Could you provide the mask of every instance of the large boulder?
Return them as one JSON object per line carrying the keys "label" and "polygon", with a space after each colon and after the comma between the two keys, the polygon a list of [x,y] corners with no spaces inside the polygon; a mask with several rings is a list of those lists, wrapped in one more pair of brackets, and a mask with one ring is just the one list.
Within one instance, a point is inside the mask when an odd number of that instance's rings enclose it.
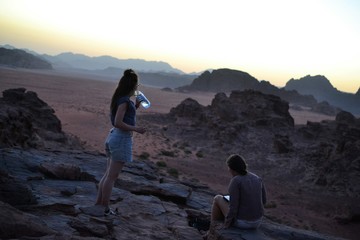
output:
{"label": "large boulder", "polygon": [[28,91],[24,88],[19,88],[15,89],[10,89],[3,91],[3,96],[0,100],[0,147],[11,147],[15,146],[26,147],[48,147],[56,143],[59,145],[70,143],[75,147],[80,147],[80,143],[76,140],[66,136],[62,129],[60,120],[56,117],[55,112],[51,107],[39,98],[35,92]]}

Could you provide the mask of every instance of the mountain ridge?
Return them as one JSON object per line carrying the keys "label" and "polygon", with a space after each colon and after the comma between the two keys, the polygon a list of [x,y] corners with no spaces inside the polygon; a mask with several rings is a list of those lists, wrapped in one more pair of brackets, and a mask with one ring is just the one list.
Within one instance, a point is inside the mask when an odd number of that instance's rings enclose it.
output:
{"label": "mountain ridge", "polygon": [[[201,91],[220,92],[218,91],[229,92],[235,90],[244,90],[251,89],[263,92],[263,93],[276,95],[293,104],[312,108],[316,112],[321,112],[330,115],[334,115],[342,109],[349,111],[355,114],[360,114],[360,110],[358,106],[360,105],[360,94],[343,93],[334,88],[330,82],[325,76],[319,75],[312,77],[310,75],[306,76],[299,81],[291,78],[287,83],[285,87],[279,88],[264,80],[259,81],[248,73],[232,69],[224,68],[222,69],[213,70],[212,72],[206,71],[194,80],[191,85],[183,86],[178,88],[179,91]],[[294,85],[296,87],[290,87]]]}
{"label": "mountain ridge", "polygon": [[64,52],[66,53],[61,53],[55,56],[46,55],[42,55],[45,59],[51,62],[64,62],[70,65],[75,68],[80,68],[90,70],[97,70],[104,69],[110,67],[115,67],[124,69],[129,68],[133,68],[138,71],[153,72],[163,71],[161,72],[172,72],[180,74],[185,74],[181,70],[173,68],[170,64],[162,61],[148,61],[141,59],[119,59],[111,56],[105,55],[93,57],[86,56],[88,55],[69,52]]}
{"label": "mountain ridge", "polygon": [[142,59],[121,59],[110,56],[105,55],[93,57],[88,56],[80,53],[64,52],[54,56],[47,54],[40,54],[32,50],[26,49],[27,48],[20,49],[8,44],[0,45],[0,47],[11,50],[19,49],[28,53],[42,58],[53,65],[54,68],[62,68],[66,67],[73,68],[77,68],[89,70],[97,70],[109,67],[117,67],[123,69],[132,68],[138,71],[149,72],[171,72],[180,74],[184,74],[184,72],[178,69],[174,68],[168,63],[161,61],[149,61]]}
{"label": "mountain ridge", "polygon": [[52,65],[47,61],[23,50],[17,49],[10,49],[4,48],[0,46],[0,64],[2,65],[18,67],[32,69],[53,69]]}
{"label": "mountain ridge", "polygon": [[[277,95],[292,103],[309,107],[313,107],[318,102],[323,105],[315,107],[318,109],[325,110],[326,113],[332,115],[336,114],[337,109],[329,110],[329,104],[338,108],[342,108],[355,114],[360,114],[360,87],[356,94],[342,92],[333,87],[330,81],[324,76],[320,75],[312,76],[308,75],[298,80],[292,78],[287,82],[285,87],[279,88],[264,80],[260,81],[255,78],[248,73],[238,70],[234,70],[226,68],[211,70],[207,70],[198,75],[185,74],[181,70],[174,68],[168,63],[160,61],[148,61],[141,59],[120,59],[110,56],[105,55],[96,57],[92,57],[82,54],[68,52],[64,52],[55,56],[51,56],[46,54],[38,54],[36,56],[43,59],[51,64],[54,69],[66,72],[71,72],[75,74],[85,74],[107,79],[116,82],[124,69],[132,68],[139,72],[143,84],[158,87],[168,87],[186,91],[190,90],[211,91],[229,91],[241,89],[252,89],[261,91],[265,93]],[[25,49],[21,51],[29,52],[31,54],[36,54],[34,51]],[[9,49],[16,49],[9,45],[4,45]],[[243,80],[239,89],[239,79]]]}
{"label": "mountain ridge", "polygon": [[359,91],[355,94],[347,93],[340,91],[334,87],[331,83],[325,76],[320,75],[312,76],[308,75],[299,79],[290,79],[286,84],[284,89],[289,90],[295,90],[301,94],[313,95],[318,101],[326,101],[331,104],[348,110],[357,114],[360,114],[360,108],[359,110],[360,102],[360,96]]}

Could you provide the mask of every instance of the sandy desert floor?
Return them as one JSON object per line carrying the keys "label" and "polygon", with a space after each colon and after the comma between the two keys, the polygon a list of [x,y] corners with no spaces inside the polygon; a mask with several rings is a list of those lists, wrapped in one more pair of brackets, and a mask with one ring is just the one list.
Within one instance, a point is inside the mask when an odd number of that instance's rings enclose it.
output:
{"label": "sandy desert floor", "polygon": [[[62,123],[63,131],[71,135],[79,137],[89,149],[103,152],[103,143],[111,126],[108,115],[109,102],[117,83],[113,82],[97,80],[91,80],[79,77],[73,78],[49,71],[22,70],[0,67],[0,91],[12,88],[24,87],[29,91],[35,91],[39,97],[51,106]],[[314,230],[323,233],[353,239],[359,234],[358,225],[340,225],[332,218],[337,214],[341,215],[341,209],[334,209],[330,215],[327,210],[332,208],[333,204],[342,201],[338,198],[331,198],[327,195],[325,199],[317,195],[306,195],[295,187],[281,183],[269,181],[267,185],[270,201],[277,206],[266,210],[269,217],[276,221],[300,228]],[[167,113],[189,96],[205,106],[209,105],[214,97],[214,93],[178,93],[145,86],[139,87],[151,101],[152,105],[149,109],[140,108],[137,118],[141,124],[142,115],[158,113]],[[218,166],[199,161],[195,167],[192,162],[185,160],[169,162],[169,167],[177,169],[185,177],[198,179],[220,193],[226,191],[227,183],[230,179],[227,172],[214,174],[214,166],[225,170],[225,166]],[[134,156],[139,156],[146,151],[151,156],[157,156],[156,151],[168,147],[156,129],[153,127],[143,135],[134,134]],[[295,124],[304,124],[308,121],[320,121],[326,119],[334,120],[333,117],[307,112],[290,110],[291,115],[295,118]],[[208,164],[207,174],[200,174],[197,170]]]}

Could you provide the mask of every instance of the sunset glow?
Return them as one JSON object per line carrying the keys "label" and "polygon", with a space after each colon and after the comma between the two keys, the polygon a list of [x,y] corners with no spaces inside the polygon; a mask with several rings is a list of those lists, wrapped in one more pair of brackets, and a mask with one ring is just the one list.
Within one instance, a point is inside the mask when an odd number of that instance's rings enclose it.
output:
{"label": "sunset glow", "polygon": [[290,78],[300,78],[307,75],[325,75],[335,87],[342,91],[355,93],[360,86],[360,2],[355,0],[303,0],[295,1],[277,0],[273,1],[259,0],[250,1],[232,0],[217,1],[207,0],[192,1],[188,0],[177,1],[155,0],[113,1],[67,0],[57,1],[35,0],[31,1],[21,0],[0,0],[0,26],[1,32],[0,45],[8,44],[18,48],[26,48],[41,53],[55,55],[64,52],[72,52],[93,56],[110,55],[121,59],[138,58],[153,61],[164,61],[186,73],[201,72],[207,69],[230,68],[247,72],[260,80],[266,80],[277,86],[283,87]]}

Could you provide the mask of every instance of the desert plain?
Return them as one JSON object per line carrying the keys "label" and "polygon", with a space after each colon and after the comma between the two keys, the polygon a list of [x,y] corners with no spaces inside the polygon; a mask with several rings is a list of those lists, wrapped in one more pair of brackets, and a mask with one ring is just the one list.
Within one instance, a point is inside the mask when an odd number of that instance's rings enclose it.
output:
{"label": "desert plain", "polygon": [[[91,79],[86,76],[70,76],[54,71],[44,71],[17,69],[0,67],[0,92],[12,88],[24,88],[28,91],[35,91],[40,98],[52,107],[62,124],[62,130],[67,134],[79,138],[87,150],[104,152],[104,141],[111,126],[109,115],[109,103],[117,82]],[[137,113],[137,124],[147,128],[147,132],[143,135],[135,133],[133,154],[135,159],[141,159],[145,154],[149,160],[156,162],[165,162],[168,168],[175,169],[179,178],[193,179],[207,185],[215,191],[221,193],[226,193],[230,176],[225,165],[226,156],[219,156],[218,160],[203,158],[196,158],[195,153],[184,155],[168,156],[164,151],[171,152],[173,144],[162,135],[163,127],[160,120],[156,123],[145,120],[145,116],[170,113],[171,108],[178,106],[185,98],[192,98],[204,106],[210,105],[216,93],[202,92],[181,93],[174,91],[168,91],[141,84],[140,89],[151,100],[151,107],[147,109],[140,108]],[[342,203],[345,198],[338,196],[329,196],[320,192],[302,191],[296,191],[292,183],[262,176],[267,187],[269,207],[265,211],[265,215],[273,220],[289,226],[306,229],[349,239],[357,239],[360,233],[357,224],[340,224],[334,216],[342,214]],[[328,116],[306,111],[298,111],[290,109],[290,113],[294,119],[296,125],[306,124],[307,121],[318,122],[322,120],[334,120],[336,116]],[[261,176],[261,171],[255,172]],[[202,153],[207,151],[203,148]]]}

